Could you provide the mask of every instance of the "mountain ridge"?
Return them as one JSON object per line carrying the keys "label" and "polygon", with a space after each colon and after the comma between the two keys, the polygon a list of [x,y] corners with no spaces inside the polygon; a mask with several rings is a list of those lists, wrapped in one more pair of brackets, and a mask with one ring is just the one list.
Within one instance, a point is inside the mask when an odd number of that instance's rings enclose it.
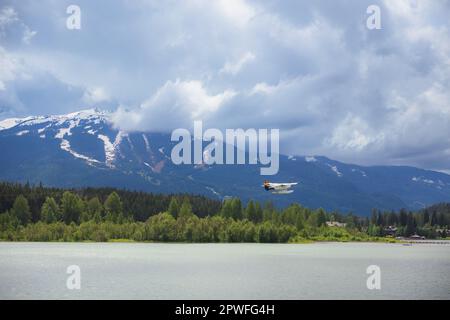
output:
{"label": "mountain ridge", "polygon": [[150,132],[127,132],[116,129],[111,124],[108,113],[97,109],[87,109],[64,115],[37,116],[0,120],[0,148],[9,152],[0,159],[0,179],[8,181],[42,183],[49,186],[64,187],[106,186],[161,193],[187,192],[200,194],[220,199],[230,196],[239,196],[245,201],[252,199],[260,201],[270,200],[281,207],[297,201],[308,207],[357,213],[367,215],[371,209],[396,210],[403,208],[415,210],[440,202],[450,201],[450,176],[444,173],[407,166],[363,166],[343,163],[323,156],[306,156],[280,155],[280,171],[276,176],[266,177],[273,181],[300,181],[293,195],[276,197],[259,187],[265,177],[259,175],[259,165],[174,165],[170,159],[170,151],[176,142],[171,142],[169,134]]}

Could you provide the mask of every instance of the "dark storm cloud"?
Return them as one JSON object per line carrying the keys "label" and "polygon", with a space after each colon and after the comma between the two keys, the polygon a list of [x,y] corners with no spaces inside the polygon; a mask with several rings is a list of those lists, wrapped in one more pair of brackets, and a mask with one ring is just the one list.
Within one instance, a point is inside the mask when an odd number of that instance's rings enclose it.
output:
{"label": "dark storm cloud", "polygon": [[[4,1],[3,8],[8,8],[0,18],[1,41],[0,102],[7,113],[50,113],[94,105],[121,106],[114,116],[115,125],[124,129],[169,131],[177,127],[190,127],[195,119],[203,120],[207,126],[223,128],[281,128],[283,152],[295,154],[322,154],[342,160],[366,164],[410,164],[440,170],[450,170],[450,50],[449,23],[450,7],[448,1],[403,0],[389,1],[252,1],[236,0],[142,1],[77,1],[82,11],[82,30],[70,31],[65,28],[67,1]],[[374,4],[381,8],[382,30],[367,30],[367,7]]]}

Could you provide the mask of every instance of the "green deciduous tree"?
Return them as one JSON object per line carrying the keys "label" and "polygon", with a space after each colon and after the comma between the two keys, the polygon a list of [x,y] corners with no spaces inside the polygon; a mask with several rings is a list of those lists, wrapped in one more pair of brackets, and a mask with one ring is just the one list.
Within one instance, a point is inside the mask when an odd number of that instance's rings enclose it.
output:
{"label": "green deciduous tree", "polygon": [[123,210],[122,203],[119,196],[116,192],[112,192],[107,198],[105,201],[104,206],[106,213],[106,220],[111,221],[117,223],[119,223],[123,221]]}
{"label": "green deciduous tree", "polygon": [[61,204],[61,209],[62,217],[63,221],[67,224],[73,223],[79,223],[81,215],[83,211],[83,203],[79,196],[71,192],[67,191],[63,193]]}
{"label": "green deciduous tree", "polygon": [[47,197],[41,209],[41,220],[46,223],[52,223],[60,220],[61,219],[61,215],[60,210],[58,205],[53,197]]}
{"label": "green deciduous tree", "polygon": [[102,220],[102,216],[104,208],[98,197],[93,197],[88,201],[87,205],[86,210],[88,214],[88,218],[89,220],[93,220],[98,223]]}
{"label": "green deciduous tree", "polygon": [[11,211],[13,215],[17,217],[19,221],[22,225],[26,225],[30,222],[31,218],[31,214],[30,209],[28,202],[28,200],[22,195],[18,195],[20,196],[17,196],[14,202],[13,207]]}

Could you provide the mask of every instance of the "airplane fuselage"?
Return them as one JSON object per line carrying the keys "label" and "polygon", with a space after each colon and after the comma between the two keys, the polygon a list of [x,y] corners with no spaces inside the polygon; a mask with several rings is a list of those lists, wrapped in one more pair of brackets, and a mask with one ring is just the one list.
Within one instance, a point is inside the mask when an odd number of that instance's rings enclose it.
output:
{"label": "airplane fuselage", "polygon": [[271,191],[274,193],[286,194],[290,193],[294,192],[293,191],[289,189],[298,184],[296,183],[272,183],[266,180],[263,185],[264,189],[267,191]]}

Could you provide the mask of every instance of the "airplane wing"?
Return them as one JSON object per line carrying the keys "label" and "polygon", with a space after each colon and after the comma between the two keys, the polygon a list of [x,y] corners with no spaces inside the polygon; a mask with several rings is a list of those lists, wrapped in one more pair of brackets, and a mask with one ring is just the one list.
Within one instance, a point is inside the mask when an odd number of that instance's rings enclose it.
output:
{"label": "airplane wing", "polygon": [[299,184],[297,183],[271,183],[271,187],[272,187],[276,190],[285,190],[291,188],[293,186]]}
{"label": "airplane wing", "polygon": [[295,183],[287,183],[282,185],[288,185],[289,187],[299,184],[297,182]]}

